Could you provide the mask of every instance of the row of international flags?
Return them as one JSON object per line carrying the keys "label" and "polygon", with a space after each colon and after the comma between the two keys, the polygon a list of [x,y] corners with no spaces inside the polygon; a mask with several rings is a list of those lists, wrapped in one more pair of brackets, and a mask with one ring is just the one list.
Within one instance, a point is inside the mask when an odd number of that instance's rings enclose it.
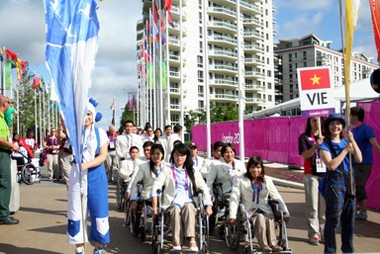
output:
{"label": "row of international flags", "polygon": [[[17,80],[23,83],[24,75],[27,71],[27,68],[29,65],[28,61],[24,61],[19,58],[18,54],[7,48],[0,48],[0,62],[4,64],[4,69],[0,71],[2,71],[5,78],[4,90],[11,90],[12,76],[12,69],[16,69],[17,75]],[[34,74],[33,83],[32,81],[31,88],[34,90],[39,89],[37,90],[41,91],[45,90],[46,85],[42,76],[40,77],[36,74]]]}

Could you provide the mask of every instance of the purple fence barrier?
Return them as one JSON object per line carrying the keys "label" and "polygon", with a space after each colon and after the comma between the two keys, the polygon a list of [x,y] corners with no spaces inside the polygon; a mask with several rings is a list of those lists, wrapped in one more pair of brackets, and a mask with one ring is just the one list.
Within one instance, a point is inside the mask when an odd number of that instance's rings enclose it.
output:
{"label": "purple fence barrier", "polygon": [[[370,177],[367,183],[366,187],[367,195],[368,195],[367,206],[373,209],[380,210],[380,155],[373,149],[374,160]],[[377,141],[380,142],[380,117],[379,119],[380,111],[380,101],[374,101],[376,102],[362,103],[358,103],[358,106],[362,106],[365,111],[365,116],[364,123],[365,123],[372,127],[377,138]]]}
{"label": "purple fence barrier", "polygon": [[[267,160],[280,163],[303,166],[303,161],[302,157],[298,155],[298,137],[304,130],[305,120],[300,117],[278,117],[276,118],[271,118],[252,120],[248,120],[244,122],[245,143],[245,156],[249,157],[253,155],[257,155]],[[219,140],[224,142],[233,144],[236,150],[237,155],[240,155],[239,142],[239,136],[238,121],[230,122],[211,124],[211,144]],[[192,131],[193,135],[193,142],[197,143],[199,151],[206,151],[206,129],[204,124],[200,126],[194,126]]]}
{"label": "purple fence barrier", "polygon": [[[249,157],[253,155],[261,156],[263,159],[284,164],[303,166],[303,158],[298,153],[298,136],[305,131],[306,119],[299,117],[277,117],[275,118],[269,118],[250,120],[244,121],[245,145],[245,156]],[[234,145],[238,156],[240,154],[239,143],[239,130],[237,121],[230,122],[211,124],[211,143],[218,141],[228,142]],[[374,162],[371,175],[366,187],[368,194],[368,207],[378,210],[380,210],[380,155],[373,151],[374,155]],[[380,142],[380,107],[380,101],[368,103],[357,103],[363,107],[366,113],[365,122],[373,128],[376,136]],[[197,143],[199,151],[207,151],[206,129],[206,125],[201,125],[192,127],[193,142]]]}

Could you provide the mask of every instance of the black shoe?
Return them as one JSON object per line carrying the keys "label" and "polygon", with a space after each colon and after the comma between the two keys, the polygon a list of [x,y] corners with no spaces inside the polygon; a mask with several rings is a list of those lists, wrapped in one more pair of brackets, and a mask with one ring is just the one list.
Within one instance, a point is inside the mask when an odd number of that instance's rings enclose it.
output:
{"label": "black shoe", "polygon": [[13,217],[9,217],[4,220],[0,220],[0,225],[2,224],[6,225],[19,224],[19,220],[13,218]]}

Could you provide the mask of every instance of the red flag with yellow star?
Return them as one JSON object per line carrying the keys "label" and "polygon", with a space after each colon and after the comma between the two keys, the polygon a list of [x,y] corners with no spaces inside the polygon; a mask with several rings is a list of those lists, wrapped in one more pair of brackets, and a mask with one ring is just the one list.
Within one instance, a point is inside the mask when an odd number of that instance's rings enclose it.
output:
{"label": "red flag with yellow star", "polygon": [[301,85],[302,90],[310,90],[317,89],[330,88],[330,82],[329,69],[327,68],[318,68],[313,69],[309,69],[303,70],[301,69],[299,73],[300,77]]}

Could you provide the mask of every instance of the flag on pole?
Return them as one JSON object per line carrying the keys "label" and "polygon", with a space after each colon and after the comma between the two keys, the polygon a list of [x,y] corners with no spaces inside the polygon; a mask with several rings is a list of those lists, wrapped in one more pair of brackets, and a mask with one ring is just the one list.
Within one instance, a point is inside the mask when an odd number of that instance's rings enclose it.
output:
{"label": "flag on pole", "polygon": [[346,21],[345,26],[346,30],[345,39],[346,37],[345,50],[345,69],[344,73],[346,84],[346,86],[350,84],[350,74],[351,54],[352,48],[354,35],[354,31],[355,29],[358,16],[358,13],[361,0],[345,0],[345,11]]}
{"label": "flag on pole", "polygon": [[45,6],[46,24],[47,28],[46,37],[47,42],[45,55],[47,67],[50,71],[51,77],[52,97],[58,101],[59,109],[65,123],[73,150],[76,163],[81,162],[82,127],[85,114],[85,109],[88,102],[88,92],[91,86],[92,78],[92,74],[95,64],[95,58],[98,47],[98,38],[99,24],[96,11],[97,5],[96,0],[43,0]]}
{"label": "flag on pole", "polygon": [[18,58],[17,54],[12,51],[8,49],[5,49],[6,58],[9,59],[10,59],[15,62],[16,62]]}
{"label": "flag on pole", "polygon": [[303,90],[308,90],[319,89],[330,88],[330,80],[329,69],[327,68],[317,68],[319,69],[313,68],[315,69],[304,69],[300,70],[300,74],[301,88]]}
{"label": "flag on pole", "polygon": [[5,62],[5,90],[10,90],[11,86],[11,77],[12,61],[9,59],[8,58]]}
{"label": "flag on pole", "polygon": [[372,21],[373,25],[374,35],[376,45],[378,56],[377,60],[380,61],[380,18],[380,0],[369,0],[370,7],[371,11]]}
{"label": "flag on pole", "polygon": [[40,80],[38,76],[35,74],[34,77],[32,85],[31,89],[32,88],[34,90],[38,88],[40,84]]}
{"label": "flag on pole", "polygon": [[113,101],[110,107],[110,108],[112,111],[112,117],[111,124],[115,126],[115,116],[116,106],[116,102],[114,98]]}

